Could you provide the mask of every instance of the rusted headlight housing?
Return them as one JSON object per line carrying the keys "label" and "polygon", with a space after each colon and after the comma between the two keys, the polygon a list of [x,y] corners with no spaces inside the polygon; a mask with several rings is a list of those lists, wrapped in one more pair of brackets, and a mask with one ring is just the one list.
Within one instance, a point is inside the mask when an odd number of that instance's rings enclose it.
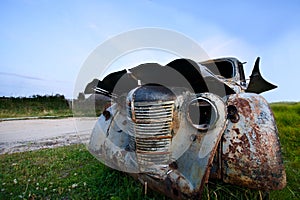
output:
{"label": "rusted headlight housing", "polygon": [[189,103],[187,113],[188,111],[188,119],[192,126],[199,130],[207,130],[212,127],[215,123],[217,119],[217,110],[215,106],[211,101],[207,99],[202,97],[197,97],[199,98],[194,99]]}

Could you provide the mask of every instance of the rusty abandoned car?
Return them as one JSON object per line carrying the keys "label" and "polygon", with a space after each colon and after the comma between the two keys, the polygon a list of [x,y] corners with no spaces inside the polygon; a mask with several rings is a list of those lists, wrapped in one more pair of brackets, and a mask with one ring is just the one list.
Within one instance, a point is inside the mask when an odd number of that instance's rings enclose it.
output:
{"label": "rusty abandoned car", "polygon": [[111,168],[127,172],[149,187],[162,193],[174,199],[201,199],[203,188],[209,179],[218,179],[228,183],[265,191],[282,189],[286,184],[286,177],[279,143],[278,132],[273,114],[266,100],[259,94],[277,87],[262,78],[259,67],[259,58],[257,58],[249,81],[246,80],[242,63],[237,58],[221,58],[198,62],[187,59],[177,59],[164,66],[156,63],[145,63],[132,68],[114,72],[109,74],[102,80],[95,79],[86,86],[85,93],[102,95],[111,98],[111,103],[105,109],[98,119],[93,130],[88,147],[89,151],[99,160]]}

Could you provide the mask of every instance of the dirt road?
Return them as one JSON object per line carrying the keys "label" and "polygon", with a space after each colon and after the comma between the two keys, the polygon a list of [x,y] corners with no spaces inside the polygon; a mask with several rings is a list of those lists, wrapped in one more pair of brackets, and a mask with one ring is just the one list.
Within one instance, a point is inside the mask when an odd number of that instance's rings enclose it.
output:
{"label": "dirt road", "polygon": [[20,120],[4,121],[0,122],[0,154],[6,153],[10,153],[19,152],[44,148],[51,148],[59,146],[82,143],[87,143],[93,127],[96,121],[96,118],[66,118],[62,119],[44,119],[24,120]]}

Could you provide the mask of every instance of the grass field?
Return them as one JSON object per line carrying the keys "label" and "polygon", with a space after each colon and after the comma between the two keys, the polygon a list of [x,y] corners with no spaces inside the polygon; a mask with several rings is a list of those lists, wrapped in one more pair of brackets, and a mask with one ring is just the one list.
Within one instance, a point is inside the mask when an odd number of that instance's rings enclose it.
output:
{"label": "grass field", "polygon": [[[0,186],[1,188],[0,199],[109,199],[113,200],[120,199],[168,199],[158,193],[149,190],[145,196],[143,186],[126,174],[109,168],[98,162],[86,149],[84,145],[75,145],[66,147],[5,155],[0,155]],[[287,175],[287,187],[280,191],[274,191],[270,192],[270,199],[300,199],[300,111],[300,103],[277,103],[271,105],[277,122]],[[210,182],[204,192],[203,199],[263,199],[264,193],[257,191],[217,182]]]}
{"label": "grass field", "polygon": [[274,113],[276,121],[279,131],[279,136],[281,144],[283,154],[284,158],[284,164],[286,168],[287,178],[287,186],[284,190],[280,191],[275,191],[271,193],[272,199],[300,199],[300,103],[275,103],[270,105]]}

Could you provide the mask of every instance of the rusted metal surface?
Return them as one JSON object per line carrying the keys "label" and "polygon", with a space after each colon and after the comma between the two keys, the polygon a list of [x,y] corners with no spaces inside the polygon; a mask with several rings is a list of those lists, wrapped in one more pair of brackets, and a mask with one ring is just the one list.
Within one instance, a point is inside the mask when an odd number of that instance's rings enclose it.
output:
{"label": "rusted metal surface", "polygon": [[[135,141],[137,161],[141,172],[155,172],[154,165],[158,165],[162,167],[166,166],[173,161],[171,161],[171,145],[173,128],[172,127],[175,95],[168,89],[161,86],[152,86],[150,85],[138,88],[130,95],[128,97],[127,107],[130,118],[130,134],[134,136]],[[145,97],[150,94],[150,98]]]}
{"label": "rusted metal surface", "polygon": [[282,189],[286,184],[286,175],[284,169],[281,153],[277,129],[272,112],[267,103],[261,96],[255,94],[245,93],[230,96],[227,104],[235,106],[237,108],[240,119],[237,123],[229,122],[223,137],[222,145],[223,145],[222,151],[223,179],[226,182],[263,190],[271,190]]}
{"label": "rusted metal surface", "polygon": [[[151,188],[162,192],[166,195],[174,199],[188,199],[193,198],[200,199],[204,185],[208,181],[210,169],[218,144],[224,131],[226,120],[226,111],[224,102],[218,97],[215,95],[206,93],[197,97],[193,95],[187,98],[187,102],[192,102],[196,99],[205,99],[208,101],[214,102],[214,105],[219,108],[215,121],[211,125],[205,132],[196,130],[188,118],[188,113],[183,113],[177,118],[180,120],[173,123],[180,123],[179,127],[172,143],[177,145],[187,143],[188,147],[181,156],[176,157],[176,153],[172,154],[173,162],[170,162],[168,166],[158,169],[161,172],[165,172],[157,176],[158,171],[152,171],[152,173],[144,173],[132,175],[144,183],[146,183]],[[180,106],[174,108],[179,108],[179,111],[186,108],[190,103],[180,104],[184,102],[177,102]],[[190,135],[188,141],[184,140],[177,141],[183,138],[182,135]],[[171,153],[178,151],[179,150],[175,146],[171,146]]]}
{"label": "rusted metal surface", "polygon": [[[117,104],[106,110],[113,115],[108,120],[102,115],[96,125],[90,142],[89,149],[100,161],[113,168],[131,173],[139,173],[136,175],[141,182],[148,182],[149,188],[160,188],[166,195],[176,199],[188,198],[201,196],[205,183],[207,183],[212,162],[220,140],[224,131],[226,120],[226,106],[222,99],[216,95],[208,93],[197,95],[179,92],[175,101],[168,99],[165,101],[136,102],[131,98],[128,99],[133,102],[127,102],[127,111],[119,112]],[[206,102],[210,102],[217,111],[212,109],[213,115],[206,115],[212,118],[206,129],[196,129],[191,122],[189,114],[186,110],[189,105],[197,99],[205,100]],[[126,123],[121,121],[125,119],[123,113],[127,114]],[[133,141],[135,147],[128,148]],[[157,114],[163,116],[162,118],[156,118]]]}
{"label": "rusted metal surface", "polygon": [[[286,177],[282,159],[277,129],[273,114],[264,98],[254,93],[246,93],[247,86],[241,62],[234,58],[226,58],[207,61],[203,63],[206,67],[199,64],[200,70],[190,70],[201,74],[192,74],[185,68],[198,65],[188,60],[181,59],[170,63],[162,69],[160,65],[155,65],[156,72],[152,71],[153,64],[139,66],[131,70],[131,74],[126,74],[127,78],[133,76],[139,83],[137,88],[134,83],[126,86],[124,90],[116,90],[119,97],[107,108],[99,118],[92,133],[89,145],[90,152],[103,163],[112,168],[130,173],[147,187],[157,190],[174,199],[201,199],[203,188],[210,178],[220,179],[224,182],[261,190],[271,190],[282,189],[286,184]],[[171,78],[158,84],[152,84],[152,80],[158,80],[157,73],[166,72],[170,69],[176,77],[182,73],[187,84],[179,84]],[[260,74],[257,60],[253,74],[252,84],[256,80],[264,83],[259,91],[270,89],[270,84],[260,76],[253,75]],[[214,75],[215,66],[211,66],[215,60],[218,64],[217,68],[222,72]],[[103,87],[110,95],[113,91],[108,87]],[[221,67],[233,67],[228,72]],[[105,84],[104,79],[99,86]],[[136,78],[145,78],[142,81]],[[117,75],[115,79],[121,79]],[[193,87],[187,87],[190,83]],[[191,88],[197,90],[191,92]]]}

